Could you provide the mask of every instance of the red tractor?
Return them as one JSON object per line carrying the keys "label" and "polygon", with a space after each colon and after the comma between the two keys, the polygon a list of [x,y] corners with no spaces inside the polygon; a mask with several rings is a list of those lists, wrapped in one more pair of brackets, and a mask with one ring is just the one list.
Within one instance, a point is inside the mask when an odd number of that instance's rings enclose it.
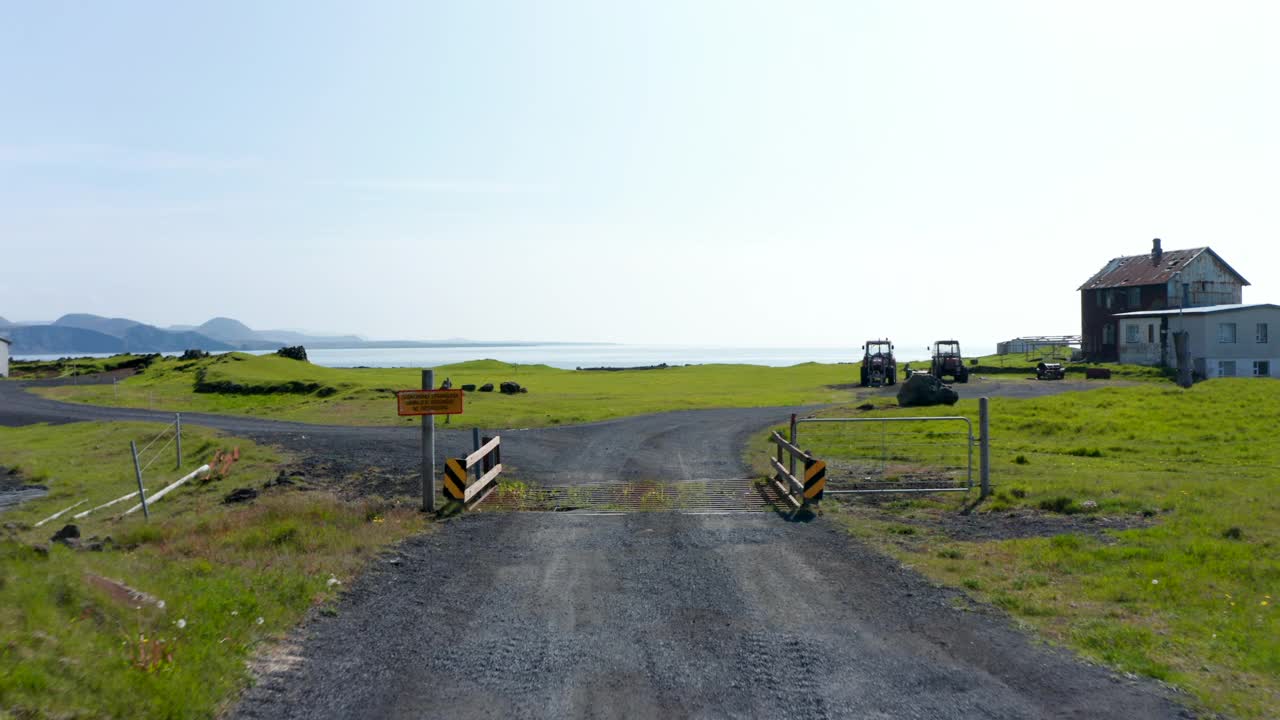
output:
{"label": "red tractor", "polygon": [[967,383],[969,372],[964,364],[959,342],[954,340],[943,340],[934,343],[930,374],[939,379],[947,375],[951,376],[956,383]]}
{"label": "red tractor", "polygon": [[864,345],[864,356],[861,364],[860,377],[860,384],[864,387],[877,387],[896,384],[897,376],[897,365],[893,353],[893,345],[888,339],[867,341]]}

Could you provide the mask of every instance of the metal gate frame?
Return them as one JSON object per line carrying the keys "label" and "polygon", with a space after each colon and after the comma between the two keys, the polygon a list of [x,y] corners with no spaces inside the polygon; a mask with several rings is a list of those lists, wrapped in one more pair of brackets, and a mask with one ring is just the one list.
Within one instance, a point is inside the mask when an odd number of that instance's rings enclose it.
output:
{"label": "metal gate frame", "polygon": [[[988,456],[985,450],[987,437],[975,438],[973,431],[973,420],[964,416],[935,416],[856,418],[796,418],[793,414],[790,431],[790,442],[798,447],[799,425],[805,423],[878,423],[901,422],[960,421],[965,423],[967,430],[967,451],[968,457],[966,483],[964,487],[878,489],[825,489],[825,494],[867,494],[937,492],[970,492],[973,488],[973,458],[975,441],[980,441],[983,446],[982,459]],[[984,461],[982,468],[984,498],[988,487],[986,468]],[[794,475],[795,458],[791,459],[791,467]],[[986,403],[981,403],[984,417]]]}

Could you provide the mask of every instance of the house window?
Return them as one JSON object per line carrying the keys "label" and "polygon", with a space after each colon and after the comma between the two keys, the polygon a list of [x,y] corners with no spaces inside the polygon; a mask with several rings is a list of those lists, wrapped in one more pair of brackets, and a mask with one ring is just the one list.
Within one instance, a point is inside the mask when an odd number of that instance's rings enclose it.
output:
{"label": "house window", "polygon": [[1270,368],[1269,361],[1253,361],[1253,376],[1258,377],[1270,377]]}
{"label": "house window", "polygon": [[1256,342],[1260,344],[1264,344],[1268,343],[1268,327],[1267,323],[1258,323],[1256,326]]}
{"label": "house window", "polygon": [[1218,326],[1218,342],[1221,344],[1236,344],[1236,323],[1220,323]]}
{"label": "house window", "polygon": [[1218,361],[1218,377],[1231,377],[1236,375],[1236,365],[1235,361],[1227,361]]}
{"label": "house window", "polygon": [[1115,326],[1111,324],[1107,324],[1103,326],[1102,341],[1103,345],[1112,345],[1116,343],[1116,336]]}
{"label": "house window", "polygon": [[1139,308],[1141,305],[1141,287],[1132,287],[1127,289],[1127,304],[1129,308]]}
{"label": "house window", "polygon": [[1094,291],[1095,303],[1096,307],[1102,307],[1103,303],[1103,291]]}
{"label": "house window", "polygon": [[1126,343],[1135,343],[1139,342],[1140,336],[1140,326],[1135,323],[1130,323],[1125,325],[1126,333]]}
{"label": "house window", "polygon": [[1107,309],[1111,309],[1113,306],[1115,294],[1115,291],[1107,291],[1106,293],[1105,304]]}
{"label": "house window", "polygon": [[1147,324],[1147,343],[1154,343],[1154,324]]}

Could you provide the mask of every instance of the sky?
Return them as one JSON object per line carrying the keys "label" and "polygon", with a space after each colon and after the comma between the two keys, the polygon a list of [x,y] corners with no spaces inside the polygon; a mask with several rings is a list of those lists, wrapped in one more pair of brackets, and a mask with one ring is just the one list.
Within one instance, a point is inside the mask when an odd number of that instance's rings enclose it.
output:
{"label": "sky", "polygon": [[1078,287],[1112,257],[1148,252],[1156,236],[1168,250],[1210,245],[1249,280],[1245,302],[1280,302],[1280,4],[1272,2],[661,2],[155,2],[0,3],[0,315],[12,321],[52,320],[68,311],[127,317],[162,326],[230,315],[255,328],[297,328],[382,338],[581,341],[746,346],[853,346],[883,335],[908,348],[951,336],[980,351],[1012,336],[1080,333]]}

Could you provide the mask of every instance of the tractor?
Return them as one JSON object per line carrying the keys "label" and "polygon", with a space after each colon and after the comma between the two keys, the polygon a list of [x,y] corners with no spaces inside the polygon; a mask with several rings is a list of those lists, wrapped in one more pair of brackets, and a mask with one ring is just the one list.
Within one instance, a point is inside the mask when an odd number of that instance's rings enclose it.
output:
{"label": "tractor", "polygon": [[954,340],[943,340],[934,343],[930,374],[939,379],[947,375],[951,376],[956,383],[967,383],[969,372],[964,364],[959,342]]}
{"label": "tractor", "polygon": [[864,344],[864,355],[861,366],[860,375],[860,384],[864,387],[877,387],[896,384],[897,376],[897,365],[893,353],[893,345],[888,339],[870,340]]}

